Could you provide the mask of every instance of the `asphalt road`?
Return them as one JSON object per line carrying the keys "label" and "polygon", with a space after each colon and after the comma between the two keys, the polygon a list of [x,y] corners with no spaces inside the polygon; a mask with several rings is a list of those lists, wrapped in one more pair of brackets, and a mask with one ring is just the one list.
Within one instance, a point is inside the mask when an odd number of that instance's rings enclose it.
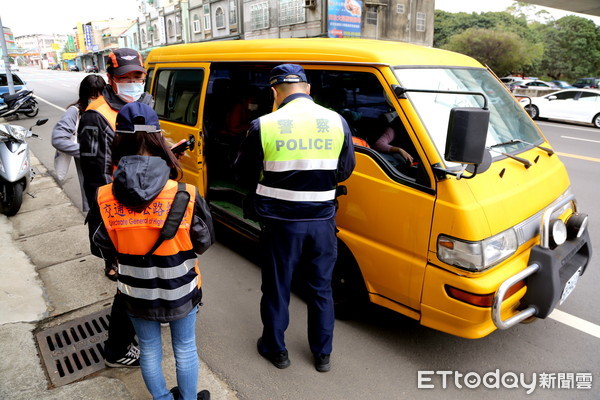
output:
{"label": "asphalt road", "polygon": [[[420,326],[416,321],[377,307],[371,307],[354,321],[337,321],[331,373],[321,374],[314,370],[306,340],[306,311],[304,303],[294,295],[290,308],[291,322],[286,338],[292,364],[287,370],[277,370],[257,354],[255,347],[261,328],[259,313],[260,271],[253,256],[254,248],[222,234],[219,242],[201,258],[205,298],[198,324],[200,357],[244,399],[258,400],[267,399],[462,399],[596,399],[600,398],[600,338],[575,328],[573,323],[566,324],[550,318],[496,332],[483,339],[473,340],[458,338]],[[539,125],[568,169],[580,209],[591,215],[590,232],[595,250],[600,251],[600,226],[598,210],[600,163],[600,130],[580,125],[544,122]],[[20,74],[40,98],[61,107],[75,101],[79,82],[86,75],[80,72],[50,71],[23,68]],[[596,255],[575,290],[559,310],[592,323],[587,328],[600,332],[600,307],[596,297],[600,280],[600,261]],[[34,153],[51,170],[54,151],[50,144],[50,132],[62,112],[54,106],[40,100],[40,114],[35,118],[50,117],[49,123],[35,130],[41,137],[30,141]],[[81,203],[78,185],[73,166],[63,189],[77,205]],[[501,382],[498,388],[467,388],[487,373],[495,374]],[[572,383],[582,373],[591,373],[593,377],[592,390],[558,387]],[[435,376],[422,372],[422,379],[431,378],[432,389],[418,388],[418,371],[439,371]],[[443,389],[442,371],[458,371],[463,374],[471,373],[467,382],[452,372]],[[532,395],[527,395],[525,385],[531,385],[534,378]],[[23,125],[32,125],[36,119],[18,121]],[[488,375],[490,385],[494,387],[494,375]],[[524,383],[513,384],[514,378],[523,379]],[[553,389],[542,387],[546,377],[548,383]]]}

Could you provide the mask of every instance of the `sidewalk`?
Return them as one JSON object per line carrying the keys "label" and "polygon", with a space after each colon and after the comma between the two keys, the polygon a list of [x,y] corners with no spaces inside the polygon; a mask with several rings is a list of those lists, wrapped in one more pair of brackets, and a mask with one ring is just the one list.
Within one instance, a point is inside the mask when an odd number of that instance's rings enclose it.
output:
{"label": "sidewalk", "polygon": [[[35,197],[25,194],[22,208],[16,216],[9,218],[0,214],[0,353],[0,399],[140,399],[150,399],[139,369],[111,368],[104,369],[77,382],[50,389],[34,339],[34,330],[58,325],[76,318],[94,313],[111,305],[116,288],[115,284],[103,275],[103,262],[90,254],[87,231],[82,213],[75,207],[43,165],[32,154],[31,163],[37,174],[28,191]],[[199,389],[209,389],[213,400],[235,400],[237,395],[200,360]],[[174,361],[167,328],[163,328],[163,366],[168,387],[176,386]]]}

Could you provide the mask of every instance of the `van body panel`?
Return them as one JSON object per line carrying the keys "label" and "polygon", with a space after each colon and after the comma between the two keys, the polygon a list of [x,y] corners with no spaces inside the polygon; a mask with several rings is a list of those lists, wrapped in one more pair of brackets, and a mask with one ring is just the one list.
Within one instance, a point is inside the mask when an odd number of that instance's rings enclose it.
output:
{"label": "van body panel", "polygon": [[357,164],[354,172],[350,178],[342,184],[348,188],[348,195],[339,197],[339,209],[335,220],[344,233],[339,236],[350,249],[359,265],[370,293],[375,293],[416,310],[420,310],[420,294],[425,268],[431,221],[435,199],[433,195],[399,184],[391,179],[375,162],[372,158],[364,154],[356,153]]}
{"label": "van body panel", "polygon": [[[259,225],[244,218],[242,200],[249,190],[239,186],[228,167],[215,161],[224,158],[216,155],[211,117],[227,106],[215,94],[215,84],[244,77],[261,90],[263,103],[257,106],[263,115],[273,110],[272,99],[268,99],[268,70],[279,63],[299,63],[305,68],[315,101],[342,114],[366,145],[355,145],[357,165],[352,176],[342,184],[347,188],[347,195],[338,197],[339,207],[336,219],[339,230],[338,236],[356,262],[370,301],[418,320],[426,326],[466,338],[481,338],[496,329],[491,307],[474,305],[450,296],[448,286],[475,295],[492,297],[502,283],[525,269],[532,261],[532,248],[539,248],[541,216],[544,210],[569,193],[569,180],[564,166],[556,154],[552,156],[528,143],[550,148],[548,142],[498,80],[474,59],[453,52],[388,41],[316,38],[218,41],[169,46],[152,50],[147,58],[147,66],[153,68],[151,90],[166,117],[160,119],[165,135],[174,143],[193,135],[198,146],[182,158],[186,182],[194,184],[207,199],[217,220],[242,235],[254,237],[259,233]],[[444,161],[444,144],[450,111],[455,107],[482,107],[485,98],[472,92],[485,93],[491,113],[487,144],[493,157],[490,168],[471,179],[460,179],[450,174],[440,174],[440,168],[458,172],[461,166]],[[445,263],[438,258],[438,238],[443,235],[468,243],[477,243],[512,229],[519,241],[515,251],[494,264],[477,272]],[[403,129],[402,144],[417,161],[412,165],[399,167],[372,146],[383,131],[380,118],[395,114],[396,127]],[[190,68],[203,71],[202,84],[197,87],[197,103],[191,101],[193,93],[187,93],[177,101],[160,92],[160,71],[182,71],[183,81],[198,77],[189,73]],[[592,252],[586,232],[581,238],[572,239],[573,248],[583,248],[577,256],[562,254],[554,265],[581,263],[583,272]],[[503,300],[498,309],[505,320],[517,313],[527,289],[526,285]],[[400,98],[394,94],[393,84],[432,91],[435,95],[411,92]],[[326,104],[328,90],[342,88],[343,94],[339,104]],[[573,204],[556,211],[565,221],[577,205]],[[191,105],[198,117],[194,121],[182,107]],[[531,166],[499,154],[502,150],[510,156],[529,160]],[[449,90],[469,90],[467,97],[453,96]]]}
{"label": "van body panel", "polygon": [[[152,86],[155,97],[155,109],[159,116],[162,130],[169,132],[167,136],[172,145],[182,140],[187,140],[193,137],[195,142],[193,150],[186,150],[179,159],[184,173],[184,181],[197,187],[201,195],[205,196],[207,188],[207,169],[205,165],[204,152],[205,148],[203,127],[202,125],[203,117],[202,113],[210,68],[210,64],[204,63],[175,63],[171,62],[157,65],[153,63],[148,64],[154,69]],[[181,72],[196,75],[203,75],[192,83],[201,85],[197,87],[188,84],[189,80],[179,79],[174,73]],[[164,84],[169,86],[164,88],[167,92],[166,96],[156,96],[159,86]],[[169,114],[167,118],[163,115],[162,110]],[[171,85],[178,87],[171,91]]]}

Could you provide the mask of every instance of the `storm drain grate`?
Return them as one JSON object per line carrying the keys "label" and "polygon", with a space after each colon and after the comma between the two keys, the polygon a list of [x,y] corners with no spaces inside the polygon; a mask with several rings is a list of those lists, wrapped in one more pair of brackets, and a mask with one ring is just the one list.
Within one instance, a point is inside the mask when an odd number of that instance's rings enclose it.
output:
{"label": "storm drain grate", "polygon": [[108,335],[108,328],[110,316],[110,307],[98,312],[66,322],[66,323],[37,332],[35,336],[47,374],[53,386],[61,386],[75,381],[104,368],[104,356],[103,347]]}

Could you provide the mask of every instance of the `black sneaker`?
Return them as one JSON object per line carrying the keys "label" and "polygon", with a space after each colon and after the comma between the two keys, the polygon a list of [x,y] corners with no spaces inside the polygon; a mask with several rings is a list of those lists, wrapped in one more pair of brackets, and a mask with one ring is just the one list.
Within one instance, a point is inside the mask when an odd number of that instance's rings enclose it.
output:
{"label": "black sneaker", "polygon": [[122,367],[131,368],[140,367],[139,360],[140,352],[139,348],[130,343],[128,348],[128,352],[122,357],[115,360],[111,360],[105,359],[105,365],[109,367],[116,368]]}
{"label": "black sneaker", "polygon": [[[207,390],[203,390],[197,393],[197,400],[210,400],[210,392]],[[174,400],[179,400],[180,396],[179,388],[176,386],[169,391],[172,393],[173,397]]]}
{"label": "black sneaker", "polygon": [[259,354],[271,362],[275,366],[280,369],[284,369],[290,366],[291,363],[289,359],[287,350],[279,352],[263,352],[261,349],[262,338],[259,338],[257,344],[257,349]]}
{"label": "black sneaker", "polygon": [[318,354],[320,355],[314,355],[314,363],[315,367],[318,372],[326,372],[330,371],[331,367],[330,360],[330,355],[322,354]]}

